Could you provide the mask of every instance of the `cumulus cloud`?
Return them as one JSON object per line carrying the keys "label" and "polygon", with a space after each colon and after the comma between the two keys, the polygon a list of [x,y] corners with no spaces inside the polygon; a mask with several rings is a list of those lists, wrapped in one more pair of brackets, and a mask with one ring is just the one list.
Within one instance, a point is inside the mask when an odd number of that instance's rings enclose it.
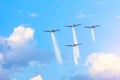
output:
{"label": "cumulus cloud", "polygon": [[10,50],[11,47],[10,47],[8,43],[7,38],[3,37],[0,36],[0,52],[4,53],[5,52],[9,50]]}
{"label": "cumulus cloud", "polygon": [[14,29],[13,33],[7,38],[9,39],[7,39],[11,46],[15,48],[18,46],[22,46],[26,44],[28,44],[29,41],[33,40],[34,33],[34,29],[33,29],[29,27],[30,28],[26,28],[23,26],[18,26],[18,27]]}
{"label": "cumulus cloud", "polygon": [[[2,44],[3,47],[6,47],[6,44],[10,46],[10,50],[9,50],[6,52],[4,52],[4,58],[5,56],[4,60],[5,64],[3,64],[4,68],[6,66],[8,67],[12,66],[10,67],[15,66],[21,66],[28,65],[28,64],[30,61],[34,61],[43,62],[48,60],[50,58],[47,58],[51,55],[48,55],[48,54],[37,49],[35,47],[33,43],[35,42],[34,39],[34,29],[33,29],[29,27],[21,26],[17,26],[19,27],[16,27],[11,35],[7,38],[2,41],[7,43]],[[43,57],[47,56],[46,57],[46,58]]]}
{"label": "cumulus cloud", "polygon": [[[12,73],[17,70],[18,72],[19,70],[17,69],[23,68],[30,65],[28,64],[31,63],[32,65],[34,61],[34,64],[48,64],[49,61],[51,61],[51,56],[53,55],[49,54],[46,54],[48,53],[39,49],[35,48],[35,44],[33,43],[35,43],[34,34],[34,29],[29,27],[21,26],[17,26],[19,27],[14,28],[14,30],[12,34],[11,33],[9,37],[0,37],[0,65],[1,69],[0,67],[0,78],[1,80],[5,80],[4,77],[5,75],[8,80],[9,80],[9,76],[7,76],[11,74],[9,73]],[[3,78],[1,77],[2,75],[3,77]]]}
{"label": "cumulus cloud", "polygon": [[41,76],[39,75],[35,77],[34,77],[31,79],[29,80],[43,80]]}
{"label": "cumulus cloud", "polygon": [[89,55],[85,64],[89,67],[88,68],[90,75],[94,78],[98,80],[120,80],[120,56],[116,54],[112,53],[94,53],[90,55]]}

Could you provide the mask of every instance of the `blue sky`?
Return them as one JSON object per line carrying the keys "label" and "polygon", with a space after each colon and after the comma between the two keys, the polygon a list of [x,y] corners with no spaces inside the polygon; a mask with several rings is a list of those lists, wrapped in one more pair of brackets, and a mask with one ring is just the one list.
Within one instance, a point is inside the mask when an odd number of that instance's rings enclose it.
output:
{"label": "blue sky", "polygon": [[[40,75],[45,80],[101,80],[120,79],[118,75],[120,72],[119,64],[120,60],[120,23],[120,9],[119,0],[89,0],[85,1],[81,0],[50,0],[52,1],[42,0],[0,0],[0,38],[0,80],[29,80],[38,75]],[[79,27],[75,28],[78,40],[79,43],[83,44],[79,46],[80,54],[79,64],[77,67],[74,63],[73,54],[72,48],[66,47],[65,44],[72,44],[73,42],[72,36],[72,32],[71,28],[65,28],[64,25],[74,24],[79,24],[77,23],[83,24]],[[43,31],[49,29],[59,29],[62,31],[54,33],[56,37],[62,56],[63,64],[60,64],[57,62],[51,37],[49,33],[44,33]],[[83,28],[84,26],[97,25],[102,25],[99,27],[94,29],[96,41],[97,42],[93,43],[91,35],[91,30]],[[108,74],[105,77],[104,74]]]}

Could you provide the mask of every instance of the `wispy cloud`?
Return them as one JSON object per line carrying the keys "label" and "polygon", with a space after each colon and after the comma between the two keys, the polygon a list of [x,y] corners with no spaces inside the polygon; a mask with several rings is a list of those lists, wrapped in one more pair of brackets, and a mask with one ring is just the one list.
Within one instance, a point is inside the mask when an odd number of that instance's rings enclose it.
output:
{"label": "wispy cloud", "polygon": [[90,55],[89,55],[87,59],[86,64],[88,67],[90,75],[94,78],[98,80],[119,80],[120,78],[119,73],[120,75],[120,63],[119,65],[120,61],[120,56],[113,53],[94,53]]}
{"label": "wispy cloud", "polygon": [[33,18],[35,17],[39,17],[39,14],[35,13],[30,13],[29,16]]}
{"label": "wispy cloud", "polygon": [[120,19],[120,15],[119,16],[118,14],[117,19]]}
{"label": "wispy cloud", "polygon": [[84,12],[79,12],[79,13],[76,17],[81,19],[84,18],[91,18],[92,16],[93,15],[82,13]]}
{"label": "wispy cloud", "polygon": [[81,13],[80,12],[77,16],[77,18],[85,18],[87,16],[85,14]]}
{"label": "wispy cloud", "polygon": [[23,14],[32,18],[39,17],[40,15],[38,13],[29,11],[22,10],[18,10],[19,13]]}
{"label": "wispy cloud", "polygon": [[43,80],[41,76],[42,75],[38,75],[36,76],[29,80]]}
{"label": "wispy cloud", "polygon": [[30,66],[34,66],[37,65],[41,67],[48,67],[50,65],[40,63],[39,61],[31,61],[27,64]]}
{"label": "wispy cloud", "polygon": [[75,16],[76,18],[81,19],[86,19],[90,21],[91,22],[95,22],[96,20],[94,17],[94,15],[85,13],[84,12],[80,12],[76,15],[78,16]]}

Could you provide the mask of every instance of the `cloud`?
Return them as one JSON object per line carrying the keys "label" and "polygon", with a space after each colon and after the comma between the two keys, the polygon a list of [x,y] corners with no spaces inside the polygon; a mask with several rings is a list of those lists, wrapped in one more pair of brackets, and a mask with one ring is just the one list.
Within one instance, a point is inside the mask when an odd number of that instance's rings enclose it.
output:
{"label": "cloud", "polygon": [[23,26],[18,26],[18,27],[14,29],[13,33],[9,36],[7,40],[8,40],[8,41],[13,48],[15,48],[19,46],[22,46],[29,43],[32,39],[33,41],[34,33],[34,29],[33,29],[29,27],[30,28],[26,28]]}
{"label": "cloud", "polygon": [[38,13],[34,12],[26,11],[21,9],[17,11],[20,13],[20,14],[28,16],[32,18],[39,17],[40,15]]}
{"label": "cloud", "polygon": [[90,75],[94,78],[98,80],[120,80],[120,75],[119,77],[120,71],[120,56],[116,54],[112,53],[106,53],[108,54],[104,53],[94,53],[90,55],[89,55],[85,64],[89,67],[88,68]]}
{"label": "cloud", "polygon": [[[21,26],[17,26],[19,27],[14,28],[14,30],[12,34],[11,33],[9,37],[0,37],[0,65],[1,69],[0,67],[0,80],[6,80],[8,79],[9,80],[9,76],[7,75],[12,75],[10,74],[17,71],[18,72],[20,68],[25,68],[27,66],[34,64],[45,64],[45,65],[52,60],[52,57],[53,55],[46,53],[48,52],[43,51],[40,49],[35,48],[36,45],[35,44],[36,42],[34,38],[34,29],[29,27]],[[8,78],[7,79],[3,79],[4,77]],[[1,77],[2,75],[3,77],[3,78]],[[3,76],[4,74],[5,76]]]}
{"label": "cloud", "polygon": [[31,79],[29,80],[43,80],[41,76],[39,75],[35,77],[34,77]]}
{"label": "cloud", "polygon": [[81,12],[80,12],[78,16],[77,14],[77,18],[85,18],[87,16]]}
{"label": "cloud", "polygon": [[94,17],[94,15],[88,14],[81,12],[75,17],[81,19],[86,19],[90,21],[91,22],[95,22],[96,20]]}
{"label": "cloud", "polygon": [[86,18],[91,18],[92,16],[93,15],[82,13],[84,12],[80,12],[76,17],[81,19]]}
{"label": "cloud", "polygon": [[31,61],[27,64],[30,66],[34,66],[37,65],[43,67],[48,67],[50,65],[39,63],[41,62],[35,61]]}
{"label": "cloud", "polygon": [[[40,50],[35,48],[35,44],[33,43],[35,43],[34,36],[34,29],[33,29],[29,27],[21,26],[19,26],[15,28],[13,32],[8,38],[2,40],[7,43],[4,43],[10,46],[10,50],[7,49],[6,52],[4,50],[4,59],[3,59],[5,63],[1,66],[8,67],[18,67],[18,66],[20,67],[28,65],[30,61],[37,61],[41,63],[45,63],[51,60],[49,60],[51,56],[51,55],[46,52]],[[3,47],[5,47],[7,46],[3,44]]]}
{"label": "cloud", "polygon": [[0,52],[4,53],[7,52],[8,49],[9,51],[10,47],[7,41],[7,38],[1,37],[0,35]]}
{"label": "cloud", "polygon": [[30,15],[29,16],[33,18],[35,17],[39,17],[40,16],[36,13],[30,13]]}

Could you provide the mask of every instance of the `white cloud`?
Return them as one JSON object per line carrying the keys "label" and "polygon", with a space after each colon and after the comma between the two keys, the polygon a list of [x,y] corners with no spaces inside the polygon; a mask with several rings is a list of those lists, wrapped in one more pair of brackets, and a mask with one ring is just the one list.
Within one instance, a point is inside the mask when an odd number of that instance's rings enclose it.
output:
{"label": "white cloud", "polygon": [[50,54],[47,53],[49,52],[41,51],[41,49],[37,49],[33,43],[35,43],[34,34],[34,29],[29,27],[21,26],[17,26],[19,27],[14,28],[14,31],[10,35],[9,37],[5,37],[1,36],[3,37],[0,36],[0,79],[3,80],[9,80],[9,75],[13,75],[11,73],[17,72],[21,71],[20,68],[25,68],[27,66],[37,65],[44,66],[40,64],[42,64],[47,65],[45,64],[49,64],[47,63],[53,59],[50,57],[54,56]]}
{"label": "white cloud", "polygon": [[42,64],[38,61],[31,61],[27,64],[30,66],[34,66],[37,65],[41,67],[46,67],[50,66],[46,64]]}
{"label": "white cloud", "polygon": [[33,40],[34,33],[34,29],[33,29],[29,27],[30,28],[26,28],[23,26],[18,26],[18,27],[14,29],[13,33],[10,35],[8,39],[7,39],[10,44],[12,47],[16,47],[24,44],[24,45],[30,41]]}
{"label": "white cloud", "polygon": [[29,16],[33,18],[33,17],[37,17],[40,16],[36,13],[30,13],[30,15]]}
{"label": "white cloud", "polygon": [[[2,63],[3,68],[10,68],[15,67],[15,68],[19,67],[23,67],[28,66],[30,61],[35,61],[34,64],[39,64],[37,63],[44,64],[42,63],[46,64],[50,61],[51,61],[52,58],[50,57],[53,55],[46,53],[48,52],[42,51],[40,50],[42,49],[36,49],[35,46],[34,33],[34,29],[33,29],[29,27],[21,26],[19,26],[15,28],[13,32],[8,38],[0,37],[0,53],[2,54],[0,58],[1,59],[2,59],[1,63]],[[32,62],[31,64],[33,64]]]}
{"label": "white cloud", "polygon": [[[45,63],[49,61],[51,55],[47,54],[46,52],[42,52],[41,50],[36,49],[34,43],[35,43],[34,38],[34,29],[33,29],[29,27],[21,26],[17,26],[19,27],[16,27],[11,35],[7,38],[6,38],[8,43],[7,44],[9,44],[11,48],[11,50],[9,50],[5,53],[4,57],[5,56],[4,60],[6,64],[3,64],[7,67],[18,66],[16,67],[22,66],[26,66],[28,65],[30,61],[37,61],[34,63],[38,62],[37,63],[43,64],[43,62]],[[6,46],[6,44],[4,45],[2,46]]]}
{"label": "white cloud", "polygon": [[29,80],[43,80],[41,76],[39,75],[35,77],[34,77],[31,79]]}
{"label": "white cloud", "polygon": [[120,56],[113,53],[106,53],[108,54],[102,53],[94,53],[90,55],[89,55],[87,59],[86,64],[89,68],[90,69],[88,69],[91,76],[97,79],[102,80],[120,80],[120,75],[119,77],[120,71]]}

